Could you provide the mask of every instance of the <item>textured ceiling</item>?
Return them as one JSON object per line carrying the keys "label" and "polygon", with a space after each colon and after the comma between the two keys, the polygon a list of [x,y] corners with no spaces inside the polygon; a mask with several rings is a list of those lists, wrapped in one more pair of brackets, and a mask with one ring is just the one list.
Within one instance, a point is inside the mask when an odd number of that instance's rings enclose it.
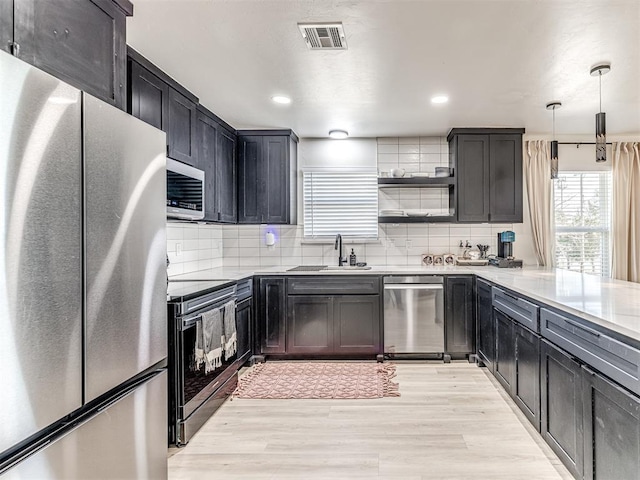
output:
{"label": "textured ceiling", "polygon": [[[592,134],[598,105],[598,79],[589,75],[591,65],[610,61],[613,70],[602,78],[603,110],[607,112],[607,129],[610,134],[640,133],[640,0],[470,0],[464,1],[264,0],[134,0],[134,16],[128,20],[128,43],[199,97],[202,103],[237,128],[292,128],[302,137],[325,137],[330,129],[347,129],[355,137],[445,134],[451,127],[478,126],[526,127],[528,133],[548,133],[551,129],[551,113],[544,108],[547,101],[560,100],[564,106],[555,113],[557,134]],[[309,51],[299,33],[297,22],[343,21],[349,49],[345,51]],[[276,94],[289,95],[293,100],[290,105],[275,105],[269,98]],[[443,92],[451,98],[447,105],[431,105],[430,97]]]}

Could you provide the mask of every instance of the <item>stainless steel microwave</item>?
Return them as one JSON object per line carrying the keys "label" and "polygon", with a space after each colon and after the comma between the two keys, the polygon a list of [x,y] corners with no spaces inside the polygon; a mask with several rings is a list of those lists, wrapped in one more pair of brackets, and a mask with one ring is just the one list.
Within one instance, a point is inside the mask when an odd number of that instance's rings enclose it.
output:
{"label": "stainless steel microwave", "polygon": [[166,203],[167,217],[188,220],[199,220],[204,218],[205,198],[205,172],[180,162],[171,159],[167,159],[167,198]]}

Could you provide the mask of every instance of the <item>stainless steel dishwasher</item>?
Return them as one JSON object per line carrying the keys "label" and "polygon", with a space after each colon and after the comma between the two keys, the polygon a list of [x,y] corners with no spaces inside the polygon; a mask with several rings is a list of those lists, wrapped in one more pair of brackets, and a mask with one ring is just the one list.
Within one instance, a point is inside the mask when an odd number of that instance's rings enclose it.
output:
{"label": "stainless steel dishwasher", "polygon": [[407,354],[442,357],[444,353],[444,299],[443,276],[408,276],[402,277],[392,276],[384,278],[384,353],[391,356],[398,354]]}

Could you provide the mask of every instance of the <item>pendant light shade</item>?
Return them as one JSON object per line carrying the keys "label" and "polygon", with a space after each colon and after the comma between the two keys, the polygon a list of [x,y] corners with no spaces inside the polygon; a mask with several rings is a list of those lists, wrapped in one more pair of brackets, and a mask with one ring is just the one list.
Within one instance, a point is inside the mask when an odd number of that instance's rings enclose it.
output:
{"label": "pendant light shade", "polygon": [[555,138],[555,110],[562,106],[561,102],[551,102],[546,105],[546,110],[552,110],[552,137],[553,139],[551,143],[550,158],[551,163],[550,167],[551,173],[551,179],[554,180],[558,178],[558,142]]}
{"label": "pendant light shade", "polygon": [[596,162],[606,162],[606,114],[602,110],[602,76],[611,70],[610,64],[600,64],[591,68],[590,72],[591,76],[599,76],[599,99],[600,111],[596,115]]}

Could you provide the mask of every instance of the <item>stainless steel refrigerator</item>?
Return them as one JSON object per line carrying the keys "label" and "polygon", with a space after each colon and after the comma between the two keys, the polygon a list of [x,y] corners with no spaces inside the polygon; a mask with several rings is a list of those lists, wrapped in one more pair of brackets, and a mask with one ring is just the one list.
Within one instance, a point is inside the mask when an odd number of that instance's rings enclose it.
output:
{"label": "stainless steel refrigerator", "polygon": [[0,477],[85,479],[166,478],[167,412],[166,335],[165,134],[115,108],[76,89],[4,52],[0,52],[0,244]]}

